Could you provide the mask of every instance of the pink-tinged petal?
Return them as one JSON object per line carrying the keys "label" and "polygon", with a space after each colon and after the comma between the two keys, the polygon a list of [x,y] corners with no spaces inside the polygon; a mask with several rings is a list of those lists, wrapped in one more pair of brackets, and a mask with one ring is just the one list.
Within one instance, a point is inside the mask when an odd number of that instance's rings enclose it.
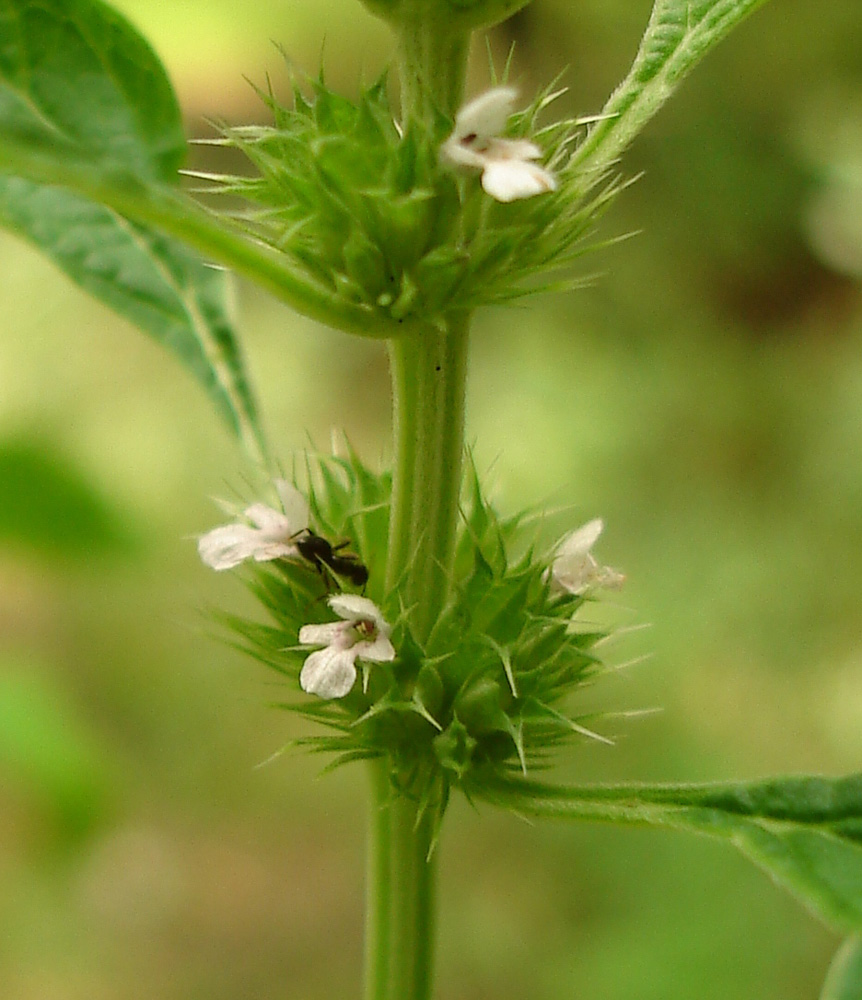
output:
{"label": "pink-tinged petal", "polygon": [[309,507],[305,496],[290,483],[282,479],[275,479],[275,486],[282,504],[285,516],[290,526],[290,532],[294,534],[307,528],[309,524]]}
{"label": "pink-tinged petal", "polygon": [[355,648],[342,649],[330,646],[313,653],[306,659],[300,674],[300,686],[306,692],[327,699],[341,698],[348,694],[356,680],[356,670],[354,663],[356,656]]}
{"label": "pink-tinged petal", "polygon": [[369,661],[380,662],[387,662],[395,659],[396,652],[387,635],[379,634],[373,641],[360,641],[353,647],[359,658]]}
{"label": "pink-tinged petal", "polygon": [[443,160],[453,166],[470,168],[480,170],[485,168],[488,159],[484,152],[475,149],[463,143],[454,133],[441,147],[440,154]]}
{"label": "pink-tinged petal", "polygon": [[315,645],[328,646],[338,642],[341,649],[344,645],[343,640],[346,630],[344,622],[333,622],[318,624],[309,624],[301,627],[298,638],[300,645]]}
{"label": "pink-tinged petal", "polygon": [[198,539],[198,551],[203,563],[216,570],[224,570],[233,568],[254,555],[261,545],[261,539],[258,531],[246,525],[234,524],[215,528]]}
{"label": "pink-tinged petal", "polygon": [[506,203],[535,196],[556,189],[556,180],[551,173],[536,164],[519,160],[495,160],[488,163],[482,174],[482,186],[486,192],[497,200]]}

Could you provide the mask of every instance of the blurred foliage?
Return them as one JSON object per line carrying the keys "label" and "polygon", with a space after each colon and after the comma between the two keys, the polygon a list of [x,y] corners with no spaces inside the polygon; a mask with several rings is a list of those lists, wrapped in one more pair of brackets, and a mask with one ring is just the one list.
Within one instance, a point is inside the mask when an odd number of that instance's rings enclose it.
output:
{"label": "blurred foliage", "polygon": [[76,717],[74,709],[60,700],[60,692],[40,679],[30,665],[18,666],[6,660],[0,678],[0,772],[12,794],[13,809],[16,800],[15,789],[19,789],[25,806],[34,810],[31,850],[42,836],[58,844],[75,843],[93,833],[93,828],[104,810],[104,800],[111,781],[107,772],[107,751],[97,748]]}
{"label": "blurred foliage", "polygon": [[93,488],[91,483],[54,449],[50,442],[37,440],[0,440],[0,483],[4,484],[0,497],[0,539],[11,548],[19,545],[52,560],[68,559],[82,563],[104,554],[119,551],[129,556],[130,533],[115,511]]}
{"label": "blurred foliage", "polygon": [[[603,610],[632,628],[611,651],[619,664],[652,652],[652,659],[584,697],[584,710],[663,705],[662,715],[620,725],[618,746],[575,749],[567,774],[582,780],[746,778],[789,770],[835,772],[858,769],[862,748],[862,643],[858,609],[862,554],[862,322],[859,154],[862,125],[862,9],[856,0],[769,3],[708,58],[625,158],[627,173],[645,172],[604,221],[602,235],[639,234],[586,265],[600,271],[586,291],[480,317],[474,344],[469,423],[479,469],[490,468],[498,507],[573,505],[556,525],[605,516],[602,557],[629,574],[617,607]],[[199,566],[190,536],[218,522],[207,496],[245,492],[242,458],[193,382],[159,349],[79,293],[22,245],[3,237],[4,308],[0,323],[0,456],[17,455],[18,473],[0,477],[2,520],[0,559],[0,994],[7,1000],[317,998],[357,996],[361,954],[362,778],[349,770],[313,784],[314,763],[288,755],[256,769],[291,739],[313,731],[264,707],[284,694],[266,673],[210,639],[202,604],[250,612],[242,587]],[[812,1000],[838,943],[754,869],[719,846],[655,832],[538,826],[454,807],[441,841],[441,1000],[601,997],[605,1000]],[[266,120],[243,75],[287,86],[274,38],[304,70],[317,70],[324,33],[328,85],[355,94],[387,61],[387,35],[354,1],[159,4],[127,0],[119,5],[151,38],[178,84],[190,134],[211,135],[204,115],[242,122]],[[286,466],[294,450],[342,425],[368,462],[386,454],[389,391],[383,350],[318,328],[242,287],[242,321],[266,419]],[[649,0],[537,0],[490,37],[499,59],[515,40],[514,77],[525,95],[568,66],[560,114],[592,113],[626,70],[649,11]],[[472,90],[487,80],[485,55],[477,45]],[[199,149],[196,167],[213,168]]]}

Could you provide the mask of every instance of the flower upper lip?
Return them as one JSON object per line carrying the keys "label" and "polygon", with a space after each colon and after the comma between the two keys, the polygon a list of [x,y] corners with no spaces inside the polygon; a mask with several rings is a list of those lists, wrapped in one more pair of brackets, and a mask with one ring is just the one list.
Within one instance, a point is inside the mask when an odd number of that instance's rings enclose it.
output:
{"label": "flower upper lip", "polygon": [[534,162],[542,156],[542,150],[528,139],[509,139],[501,137],[517,97],[517,90],[506,86],[490,89],[462,107],[456,116],[453,132],[441,147],[440,157],[450,165],[481,170],[483,189],[498,201],[506,202],[526,198],[557,189],[556,179],[550,171]]}

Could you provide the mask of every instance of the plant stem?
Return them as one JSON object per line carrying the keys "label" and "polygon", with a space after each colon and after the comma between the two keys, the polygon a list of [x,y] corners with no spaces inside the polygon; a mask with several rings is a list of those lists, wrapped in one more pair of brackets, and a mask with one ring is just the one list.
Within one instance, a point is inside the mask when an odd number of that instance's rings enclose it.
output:
{"label": "plant stem", "polygon": [[421,810],[419,803],[399,792],[389,778],[386,761],[372,761],[371,765],[372,799],[369,829],[366,929],[366,952],[365,1000],[430,1000],[433,977],[436,863],[431,851],[434,832],[434,810]]}
{"label": "plant stem", "polygon": [[436,868],[435,859],[429,856],[433,826],[433,810],[428,810],[420,817],[417,802],[396,792],[391,799],[392,839],[391,843],[392,881],[390,894],[392,927],[389,979],[389,1000],[430,1000],[433,976],[434,926]]}
{"label": "plant stem", "polygon": [[[447,599],[451,576],[462,469],[469,315],[454,316],[445,328],[426,327],[421,334],[390,342],[396,463],[390,519],[387,592],[397,587],[412,633],[419,643],[425,642]],[[433,835],[434,809],[419,813],[416,801],[399,792],[387,773],[388,762],[372,762],[373,800],[370,822],[365,1000],[430,1000],[432,979],[435,867],[429,855]]]}
{"label": "plant stem", "polygon": [[469,317],[464,313],[453,317],[445,329],[426,327],[420,334],[389,342],[393,389],[393,431],[395,442],[395,473],[390,521],[387,591],[398,585],[414,637],[423,644],[442,609],[449,591],[461,481]]}
{"label": "plant stem", "polygon": [[391,834],[391,815],[389,804],[391,790],[385,761],[375,760],[369,764],[371,795],[368,823],[365,941],[365,1000],[387,1000],[389,985],[389,969],[391,950],[391,908],[390,904],[392,839]]}
{"label": "plant stem", "polygon": [[421,121],[432,129],[440,115],[453,117],[463,98],[470,33],[465,28],[454,29],[452,12],[437,0],[403,0],[401,16],[396,30],[398,41],[397,56],[401,89],[402,114],[405,125],[412,117]]}
{"label": "plant stem", "polygon": [[[454,316],[445,328],[427,327],[420,334],[390,342],[396,459],[391,512],[386,591],[398,590],[412,634],[420,644],[426,640],[447,599],[450,584],[462,471],[469,315]],[[370,823],[365,1000],[429,1000],[431,995],[434,924],[435,866],[430,854],[435,818],[433,808],[420,812],[418,803],[400,792],[387,773],[388,761],[374,761],[372,765],[373,799]]]}
{"label": "plant stem", "polygon": [[[462,473],[469,313],[454,313],[440,326],[418,323],[389,343],[393,396],[393,426],[395,461],[385,591],[398,597],[412,635],[420,645],[425,642],[449,595]],[[371,761],[372,803],[369,824],[365,1000],[430,1000],[432,991],[436,868],[431,852],[437,814],[401,790],[389,760]],[[469,35],[455,31],[438,0],[402,0],[397,28],[403,121],[420,120],[431,135],[457,109],[462,99]]]}

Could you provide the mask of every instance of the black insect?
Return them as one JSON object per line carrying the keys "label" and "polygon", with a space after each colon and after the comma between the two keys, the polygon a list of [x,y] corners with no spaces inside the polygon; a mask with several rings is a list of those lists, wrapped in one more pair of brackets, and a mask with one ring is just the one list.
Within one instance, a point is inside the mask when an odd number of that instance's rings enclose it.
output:
{"label": "black insect", "polygon": [[309,529],[304,529],[296,535],[295,544],[300,554],[324,576],[328,573],[337,577],[344,577],[357,587],[365,587],[369,574],[368,569],[354,553],[341,551],[350,543],[346,541],[333,546],[328,540],[316,534]]}

